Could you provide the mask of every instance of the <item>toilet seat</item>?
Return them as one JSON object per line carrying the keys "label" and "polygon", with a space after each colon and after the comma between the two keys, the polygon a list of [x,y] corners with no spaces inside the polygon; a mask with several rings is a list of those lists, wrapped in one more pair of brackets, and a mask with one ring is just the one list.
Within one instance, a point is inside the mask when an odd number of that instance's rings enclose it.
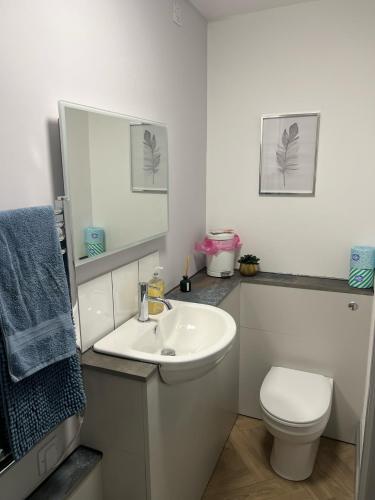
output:
{"label": "toilet seat", "polygon": [[333,380],[325,376],[281,367],[272,367],[264,379],[260,392],[260,399],[261,405],[266,413],[272,418],[287,426],[296,426],[300,427],[309,426],[317,423],[325,418],[326,414],[330,411],[332,395]]}
{"label": "toilet seat", "polygon": [[326,425],[326,418],[327,412],[319,418],[317,420],[305,423],[296,423],[298,422],[284,420],[276,416],[271,413],[260,403],[261,408],[264,416],[273,421],[276,426],[277,424],[280,428],[284,428],[286,433],[288,428],[297,430],[298,429],[305,434],[307,433],[314,432],[316,428],[320,428],[322,422],[322,424]]}

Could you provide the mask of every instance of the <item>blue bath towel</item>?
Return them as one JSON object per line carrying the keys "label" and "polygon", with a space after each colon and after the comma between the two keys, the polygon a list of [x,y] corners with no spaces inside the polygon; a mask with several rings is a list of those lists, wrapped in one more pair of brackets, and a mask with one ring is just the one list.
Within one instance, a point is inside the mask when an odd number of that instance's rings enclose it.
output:
{"label": "blue bath towel", "polygon": [[44,206],[0,212],[0,333],[4,340],[8,368],[11,379],[17,383],[25,378],[54,363],[73,356],[76,352],[75,334],[65,271],[55,224],[54,210],[49,206]]}
{"label": "blue bath towel", "polygon": [[85,405],[85,400],[79,359],[77,354],[47,367],[16,383],[11,380],[7,367],[6,356],[3,339],[0,339],[0,392],[3,408],[8,443],[13,456],[16,461],[20,459],[35,445],[59,424],[66,419],[82,411]]}
{"label": "blue bath towel", "polygon": [[[1,392],[0,394],[0,456],[1,454],[1,449],[4,451],[2,452],[7,454],[10,450],[9,446],[7,429],[4,411],[4,407],[1,395]],[[1,460],[0,458],[0,462],[1,464]]]}

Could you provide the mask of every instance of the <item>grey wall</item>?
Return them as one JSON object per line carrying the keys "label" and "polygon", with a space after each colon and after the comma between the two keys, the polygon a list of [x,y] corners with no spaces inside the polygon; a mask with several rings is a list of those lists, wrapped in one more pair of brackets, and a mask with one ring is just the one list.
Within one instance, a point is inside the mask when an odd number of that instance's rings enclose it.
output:
{"label": "grey wall", "polygon": [[80,281],[141,256],[155,249],[159,249],[168,287],[174,285],[179,278],[185,254],[192,253],[193,242],[204,234],[205,226],[206,77],[206,23],[190,4],[181,0],[184,22],[182,28],[172,22],[172,0],[66,0],[0,1],[0,142],[0,170],[1,174],[0,209],[51,203],[55,196],[62,193],[62,184],[57,117],[57,101],[61,99],[168,123],[170,163],[170,231],[166,238],[122,254],[81,271],[78,277]]}

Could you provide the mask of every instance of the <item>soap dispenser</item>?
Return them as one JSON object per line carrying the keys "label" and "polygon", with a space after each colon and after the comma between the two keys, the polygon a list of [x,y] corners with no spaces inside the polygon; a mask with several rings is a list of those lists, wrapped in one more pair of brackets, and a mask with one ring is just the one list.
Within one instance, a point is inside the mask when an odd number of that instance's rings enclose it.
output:
{"label": "soap dispenser", "polygon": [[[165,288],[165,284],[164,280],[160,276],[160,272],[164,268],[160,266],[156,266],[154,270],[153,276],[151,280],[149,281],[148,286],[148,295],[150,298],[155,297],[160,298],[164,298]],[[163,311],[164,307],[162,303],[152,302],[150,299],[148,307],[149,314],[156,315],[154,314],[159,314]]]}

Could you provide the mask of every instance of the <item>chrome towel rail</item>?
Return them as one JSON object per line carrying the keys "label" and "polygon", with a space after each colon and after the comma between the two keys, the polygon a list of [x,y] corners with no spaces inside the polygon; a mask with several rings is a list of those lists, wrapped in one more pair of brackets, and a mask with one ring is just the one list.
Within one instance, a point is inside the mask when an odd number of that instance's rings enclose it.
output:
{"label": "chrome towel rail", "polygon": [[66,247],[66,233],[65,229],[64,206],[64,197],[60,197],[55,200],[54,207],[55,218],[56,222],[56,226],[61,247],[61,252],[64,256],[67,250]]}

